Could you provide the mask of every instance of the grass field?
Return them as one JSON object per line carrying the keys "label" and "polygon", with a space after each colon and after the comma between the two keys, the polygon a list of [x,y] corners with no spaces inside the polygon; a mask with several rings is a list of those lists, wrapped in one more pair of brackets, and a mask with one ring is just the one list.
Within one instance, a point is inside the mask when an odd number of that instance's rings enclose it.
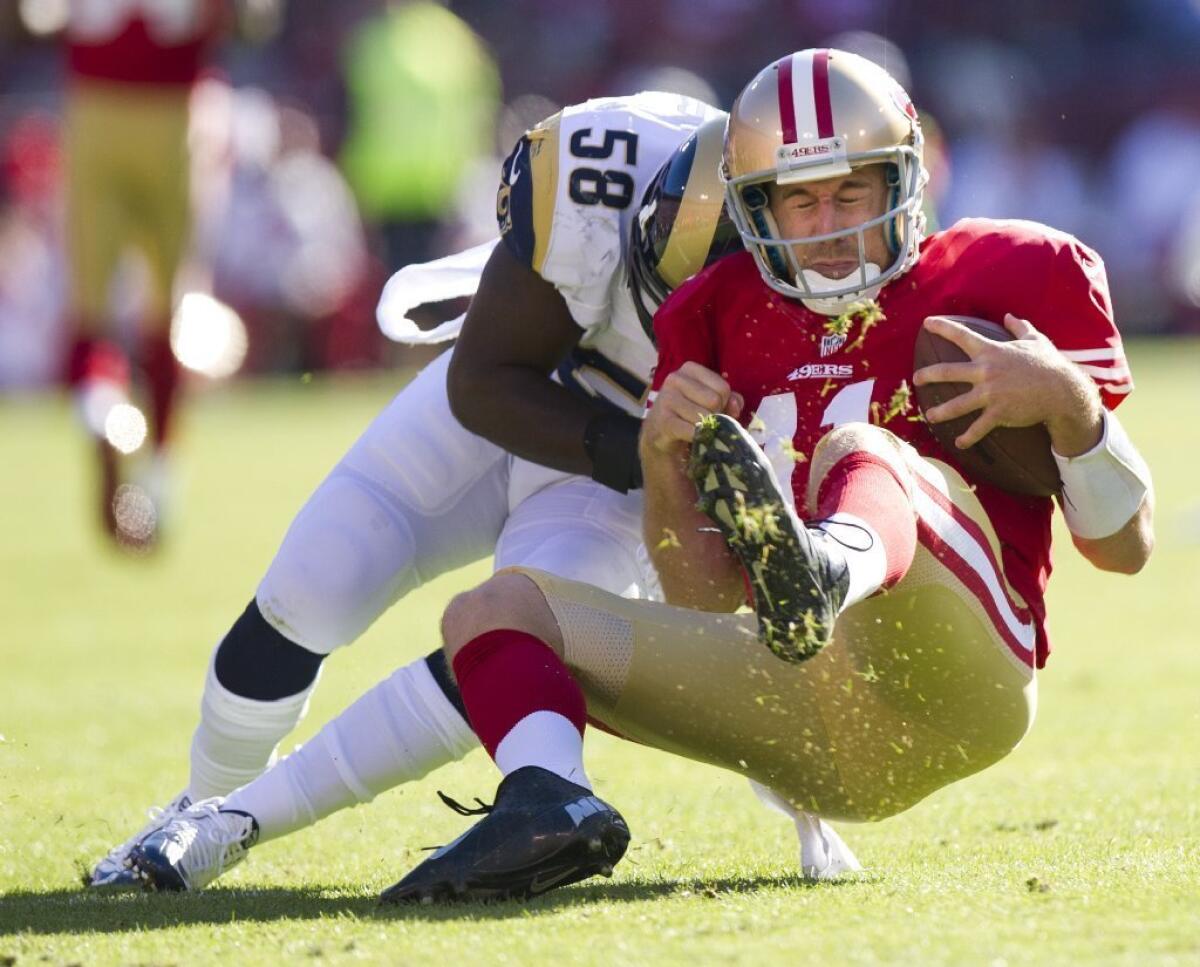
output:
{"label": "grass field", "polygon": [[[394,391],[397,379],[244,385],[207,393],[189,413],[179,457],[181,514],[168,546],[147,561],[108,552],[92,529],[82,449],[65,406],[47,399],[0,402],[0,963],[622,963],[1199,964],[1200,960],[1200,402],[1200,343],[1136,343],[1130,352],[1139,387],[1122,416],[1157,473],[1159,546],[1149,567],[1135,579],[1091,572],[1060,535],[1050,606],[1056,650],[1041,680],[1040,712],[1033,733],[1008,760],[884,823],[840,828],[868,871],[846,882],[813,886],[798,878],[795,838],[785,821],[763,810],[740,778],[589,733],[589,767],[599,792],[622,808],[635,841],[614,879],[565,889],[528,904],[395,911],[378,908],[374,896],[413,865],[422,846],[448,841],[465,823],[438,803],[436,787],[463,799],[492,794],[496,775],[481,752],[429,779],[258,850],[215,890],[198,896],[96,896],[80,892],[76,872],[142,823],[142,810],[182,787],[206,657],[246,602],[294,511],[336,458]],[[298,742],[379,677],[432,647],[439,608],[450,593],[487,573],[483,563],[430,584],[395,608],[354,647],[332,658]]]}

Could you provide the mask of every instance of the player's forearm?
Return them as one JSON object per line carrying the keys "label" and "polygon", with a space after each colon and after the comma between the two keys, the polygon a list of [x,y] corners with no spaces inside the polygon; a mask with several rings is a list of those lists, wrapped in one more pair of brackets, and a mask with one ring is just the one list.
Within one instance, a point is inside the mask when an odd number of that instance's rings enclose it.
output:
{"label": "player's forearm", "polygon": [[588,422],[598,411],[598,407],[575,395],[532,368],[516,366],[498,366],[486,369],[451,366],[449,392],[452,412],[464,427],[517,456],[554,469],[585,475],[592,472],[592,462],[584,448],[584,435]]}
{"label": "player's forearm", "polygon": [[1096,384],[1064,357],[1058,383],[1058,391],[1051,405],[1045,423],[1055,452],[1065,457],[1072,457],[1086,452],[1095,446],[1103,434],[1103,408]]}
{"label": "player's forearm", "polygon": [[644,538],[648,551],[658,573],[666,600],[671,604],[706,611],[734,611],[745,598],[742,576],[722,537],[712,529],[711,523],[695,506],[695,489],[685,472],[687,448],[682,446],[676,451],[665,453],[643,446],[642,463],[645,479]]}
{"label": "player's forearm", "polygon": [[1153,514],[1153,493],[1147,492],[1136,514],[1116,533],[1102,538],[1084,538],[1073,534],[1072,539],[1077,549],[1092,565],[1101,570],[1126,574],[1134,574],[1141,570],[1148,561],[1154,547]]}

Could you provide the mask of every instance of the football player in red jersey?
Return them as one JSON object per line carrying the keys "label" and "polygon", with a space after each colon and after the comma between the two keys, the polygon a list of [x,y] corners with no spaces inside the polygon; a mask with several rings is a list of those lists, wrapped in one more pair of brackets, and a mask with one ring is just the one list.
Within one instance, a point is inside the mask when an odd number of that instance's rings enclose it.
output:
{"label": "football player in red jersey", "polygon": [[[451,603],[443,621],[445,643],[472,726],[506,777],[492,813],[383,894],[389,900],[530,894],[606,869],[629,837],[620,815],[590,793],[582,763],[582,732],[588,718],[628,738],[742,772],[821,817],[864,821],[888,817],[1008,754],[1031,726],[1036,700],[1035,670],[1047,657],[1043,595],[1049,572],[1050,498],[1018,497],[971,478],[916,417],[909,394],[914,381],[971,383],[971,391],[928,412],[934,422],[981,411],[956,444],[965,448],[996,426],[1046,425],[1062,477],[1064,514],[1078,548],[1097,568],[1135,573],[1145,563],[1153,543],[1150,473],[1111,411],[1132,389],[1099,258],[1074,238],[1031,223],[970,220],[923,239],[921,131],[908,95],[880,68],[846,52],[809,49],[770,64],[740,95],[730,115],[723,164],[729,206],[749,251],[716,263],[677,289],[654,317],[659,350],[655,400],[642,429],[646,540],[672,606],[626,600],[526,568],[505,571]],[[912,372],[914,341],[923,324],[959,345],[971,358]],[[996,345],[953,323],[925,320],[946,313],[1003,319],[1015,341]],[[703,614],[737,608],[749,587],[756,616]],[[547,790],[527,780],[533,766]],[[519,775],[526,795],[511,793]]]}
{"label": "football player in red jersey", "polygon": [[[173,280],[188,238],[190,215],[187,139],[189,94],[229,10],[227,0],[183,0],[169,4],[132,0],[72,0],[66,34],[67,62],[66,111],[68,244],[71,266],[70,304],[74,334],[65,365],[66,378],[78,401],[85,423],[96,438],[99,457],[101,518],[108,533],[125,546],[145,546],[156,538],[157,514],[151,495],[132,488],[120,489],[119,454],[139,447],[147,431],[156,454],[165,451],[181,375],[169,341]],[[150,269],[146,308],[131,360],[111,334],[111,282],[120,256],[133,243],[140,247]],[[149,420],[128,409],[113,416],[114,407],[125,403],[133,376],[147,399]]]}

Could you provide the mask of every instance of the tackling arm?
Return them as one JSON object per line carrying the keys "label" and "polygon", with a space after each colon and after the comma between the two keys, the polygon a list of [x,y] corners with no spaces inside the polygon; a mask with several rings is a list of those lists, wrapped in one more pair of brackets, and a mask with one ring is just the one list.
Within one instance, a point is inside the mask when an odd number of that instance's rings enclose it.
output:
{"label": "tackling arm", "polygon": [[[463,426],[516,455],[542,465],[572,473],[597,476],[599,470],[584,441],[590,424],[621,419],[599,405],[578,397],[550,379],[548,375],[583,334],[557,290],[514,256],[504,243],[495,248],[484,270],[453,353],[447,382],[451,410]],[[636,466],[636,418],[629,416],[626,449],[629,461]],[[618,451],[623,444],[618,440],[613,446],[611,433],[607,442]]]}

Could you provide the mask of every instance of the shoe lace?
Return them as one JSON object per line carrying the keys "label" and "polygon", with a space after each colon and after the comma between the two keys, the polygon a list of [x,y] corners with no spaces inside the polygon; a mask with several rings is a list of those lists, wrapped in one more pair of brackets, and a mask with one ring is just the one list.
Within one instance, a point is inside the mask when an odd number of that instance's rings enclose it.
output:
{"label": "shoe lace", "polygon": [[[818,529],[830,539],[843,547],[853,551],[869,551],[874,545],[874,539],[870,531],[864,526],[847,521],[828,518],[824,518],[806,522],[806,527]],[[841,539],[830,529],[833,527],[844,527],[860,532],[866,540],[865,546],[860,547]]]}
{"label": "shoe lace", "polygon": [[[468,816],[485,815],[491,813],[495,808],[494,804],[487,804],[476,796],[474,801],[478,804],[477,808],[466,807],[440,790],[437,790],[437,794],[446,806],[461,816]],[[442,849],[442,845],[420,847],[421,851],[436,851]]]}
{"label": "shoe lace", "polygon": [[164,806],[152,806],[147,809],[146,815],[149,820],[134,836],[110,849],[107,855],[107,859],[119,861],[124,860],[132,848],[144,839],[150,833],[159,828],[192,804],[186,795],[181,795]]}
{"label": "shoe lace", "polygon": [[[181,849],[180,870],[192,888],[201,887],[219,877],[225,869],[239,861],[246,851],[244,842],[249,834],[251,820],[234,813],[222,813],[217,805],[205,803],[192,807],[201,814],[187,817],[167,827],[163,833]],[[203,872],[204,882],[198,882],[194,876]]]}
{"label": "shoe lace", "polygon": [[437,794],[445,805],[452,810],[462,816],[472,816],[490,814],[494,809],[494,804],[487,804],[477,797],[474,798],[479,808],[473,808],[465,806],[438,789]]}

